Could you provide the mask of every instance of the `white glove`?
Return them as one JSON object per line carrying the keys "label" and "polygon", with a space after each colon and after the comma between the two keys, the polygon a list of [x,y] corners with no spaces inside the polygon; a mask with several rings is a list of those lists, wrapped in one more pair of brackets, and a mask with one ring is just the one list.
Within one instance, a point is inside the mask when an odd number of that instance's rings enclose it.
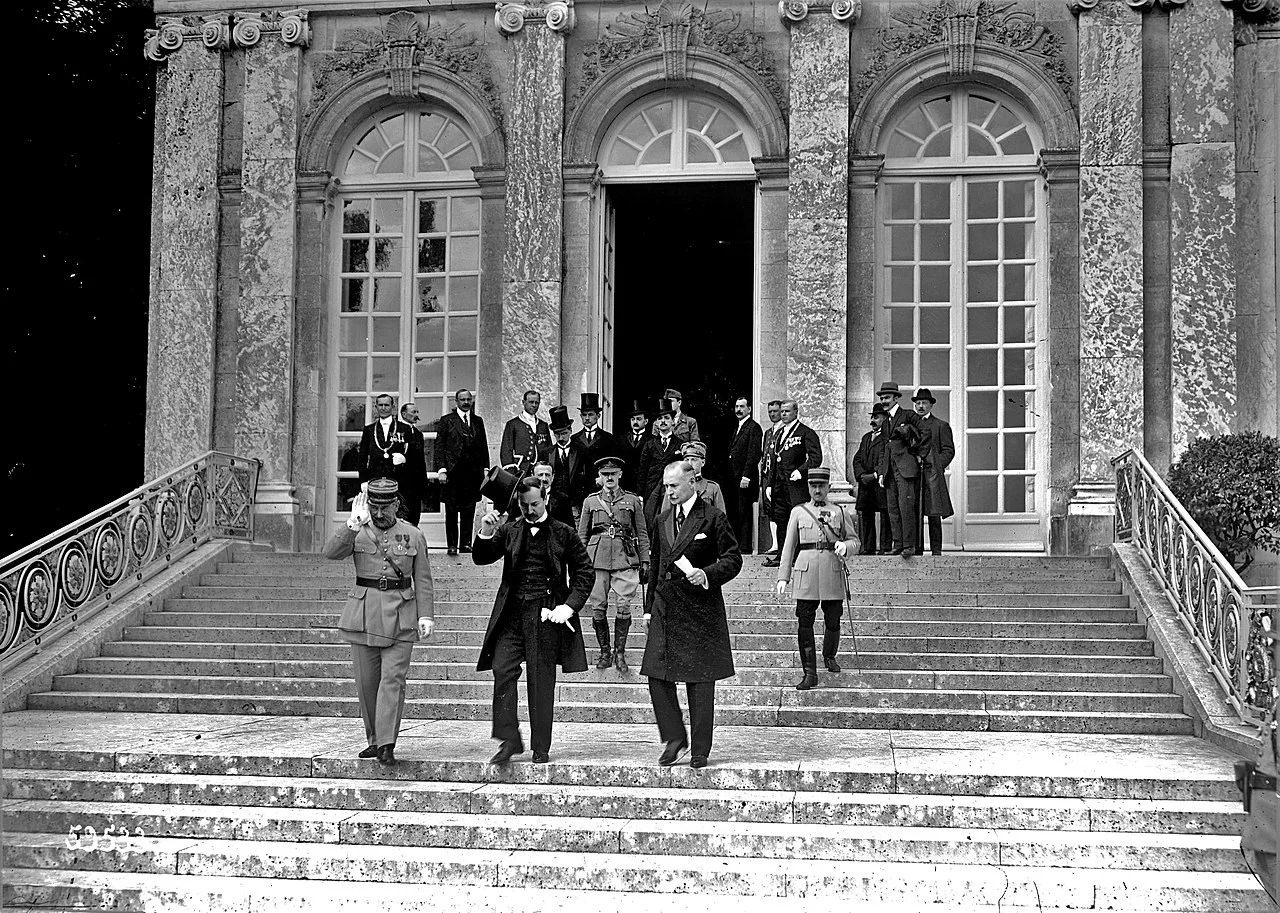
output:
{"label": "white glove", "polygon": [[746,489],[750,487],[750,478],[743,476],[740,480],[740,489]]}
{"label": "white glove", "polygon": [[766,498],[772,499],[772,487],[766,487],[765,492]]}
{"label": "white glove", "polygon": [[542,619],[545,621],[550,621],[557,624],[566,624],[571,630],[575,630],[570,620],[573,615],[572,609],[568,605],[562,604],[552,609],[542,609]]}
{"label": "white glove", "polygon": [[351,515],[346,522],[348,528],[354,531],[358,531],[362,526],[370,521],[370,514],[367,502],[367,494],[363,491],[353,499]]}
{"label": "white glove", "polygon": [[406,458],[403,454],[396,452],[398,453],[393,453],[391,458],[393,465],[398,466],[406,464]]}
{"label": "white glove", "polygon": [[798,469],[793,471],[789,477],[791,481],[801,481],[802,475]]}
{"label": "white glove", "polygon": [[788,581],[782,580],[777,580],[775,586],[776,594],[780,597],[785,595],[788,584]]}
{"label": "white glove", "polygon": [[433,632],[434,628],[434,620],[431,618],[418,618],[418,630],[420,638],[425,639],[429,638]]}
{"label": "white glove", "polygon": [[834,550],[837,555],[842,558],[846,557],[848,549],[846,543],[842,541],[837,541],[834,546]]}
{"label": "white glove", "polygon": [[439,482],[447,482],[447,468],[441,468],[437,473]]}

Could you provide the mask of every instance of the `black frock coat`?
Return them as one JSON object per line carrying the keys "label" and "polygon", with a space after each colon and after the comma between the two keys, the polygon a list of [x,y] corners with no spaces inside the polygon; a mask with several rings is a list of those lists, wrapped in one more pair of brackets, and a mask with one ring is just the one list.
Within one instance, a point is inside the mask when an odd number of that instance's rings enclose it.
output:
{"label": "black frock coat", "polygon": [[917,448],[921,463],[921,501],[922,513],[927,516],[952,517],[954,510],[944,473],[955,456],[954,436],[950,424],[933,415],[927,418],[922,418],[919,424],[921,437]]}
{"label": "black frock coat", "polygon": [[[725,513],[697,498],[676,539],[673,530],[674,507],[668,502],[656,520],[655,535],[650,544],[651,563],[645,613],[651,614],[641,671],[644,676],[671,681],[709,682],[731,677],[735,674],[722,586],[740,573],[742,558]],[[705,570],[710,588],[692,585],[673,562],[685,555],[693,566]]]}
{"label": "black frock coat", "polygon": [[[588,669],[579,614],[594,586],[595,572],[586,548],[573,527],[548,517],[545,530],[550,536],[552,561],[562,570],[555,578],[553,594],[556,604],[567,604],[573,611],[573,630],[558,624],[559,637],[556,662],[567,673],[584,671]],[[475,565],[486,565],[502,559],[504,563],[501,582],[487,628],[477,667],[478,672],[491,670],[500,622],[508,597],[519,588],[513,569],[523,546],[527,526],[523,518],[514,518],[499,528],[493,537],[486,539],[476,536],[471,547]],[[525,642],[530,652],[537,640],[539,619],[529,612],[525,617]]]}

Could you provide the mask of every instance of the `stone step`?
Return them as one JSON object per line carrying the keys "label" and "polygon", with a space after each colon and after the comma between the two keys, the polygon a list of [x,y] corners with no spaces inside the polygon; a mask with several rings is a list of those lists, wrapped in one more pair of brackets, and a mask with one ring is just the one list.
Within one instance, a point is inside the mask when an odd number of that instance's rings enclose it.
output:
{"label": "stone step", "polygon": [[[1239,835],[1245,815],[1238,801],[1143,800],[1085,797],[1075,798],[795,792],[788,790],[727,790],[657,787],[627,790],[614,786],[541,785],[536,783],[390,782],[376,780],[197,775],[108,771],[16,769],[5,771],[4,794],[10,801],[45,800],[86,803],[113,802],[252,807],[263,809],[337,809],[489,815],[579,816],[614,819],[826,825],[1077,831],[1115,833]],[[107,825],[99,819],[99,833]]]}
{"label": "stone step", "polygon": [[[1040,711],[1128,713],[1180,713],[1183,698],[1175,694],[1085,692],[999,691],[917,689],[875,689],[840,686],[841,676],[827,675],[823,688],[798,692],[795,688],[739,685],[718,689],[717,702],[720,706],[753,706],[910,709],[917,708],[1007,711]],[[109,675],[77,674],[54,677],[55,691],[145,694],[191,694],[191,684],[198,684],[197,694],[248,697],[341,698],[350,696],[353,686],[349,678],[259,677],[203,677],[196,680],[160,675],[113,676]],[[560,680],[556,688],[557,703],[640,704],[648,695],[647,681],[635,675],[630,682],[580,682]],[[429,681],[410,679],[405,687],[407,700],[424,702],[483,701],[492,697],[492,683],[474,682]]]}
{"label": "stone step", "polygon": [[[1140,674],[1159,675],[1164,665],[1161,659],[1152,655],[1034,654],[937,652],[923,654],[866,650],[865,638],[858,641],[859,652],[853,654],[851,642],[842,641],[841,665],[867,670],[897,670],[976,671],[1018,673]],[[176,659],[267,660],[283,663],[319,661],[350,661],[350,646],[330,641],[307,643],[217,643],[152,639],[108,642],[101,647],[105,657]],[[414,647],[415,662],[440,663],[467,675],[474,670],[477,652],[470,647],[431,647],[421,644]],[[749,669],[767,672],[798,669],[798,653],[794,650],[735,652],[735,663],[739,670]],[[640,655],[629,648],[628,656]]]}
{"label": "stone step", "polygon": [[[99,801],[27,800],[9,806],[10,835],[23,834],[44,852],[25,856],[23,838],[14,839],[6,849],[13,865],[77,865],[81,853],[65,845],[71,829],[87,821],[126,822],[131,834],[143,830],[133,857],[166,851],[159,838],[266,843],[290,842],[336,845],[339,854],[349,846],[456,849],[466,854],[486,850],[699,857],[713,857],[872,862],[918,862],[964,864],[1218,872],[1247,871],[1236,836],[868,825],[823,825],[763,822],[632,819],[561,815],[557,816],[294,808],[265,808]],[[48,838],[62,838],[62,853],[49,854]],[[285,847],[267,847],[266,853],[287,854]]]}
{"label": "stone step", "polygon": [[[715,712],[716,725],[884,730],[888,729],[996,732],[1116,733],[1180,735],[1193,732],[1192,719],[1180,713],[1030,710],[875,707],[856,708],[761,705],[729,705],[722,702]],[[227,695],[190,693],[138,694],[124,692],[54,691],[30,695],[27,709],[41,711],[69,710],[111,712],[234,714],[285,716],[358,716],[358,706],[354,697],[296,697],[269,695]],[[654,715],[649,701],[630,703],[558,702],[555,711],[556,722],[634,724],[650,723]],[[482,720],[491,719],[491,699],[453,700],[446,703],[408,699],[403,706],[405,719]]]}
{"label": "stone step", "polygon": [[[218,613],[201,611],[184,602],[181,606],[168,607],[163,611],[145,613],[142,620],[145,625],[165,627],[244,628],[323,628],[333,623],[333,612],[275,612],[264,609],[258,611],[251,602],[246,611]],[[1046,625],[1028,622],[873,620],[854,618],[841,621],[846,635],[890,637],[895,636],[1021,638],[1036,637],[1045,633]],[[1053,626],[1053,631],[1066,638],[1138,640],[1146,637],[1145,624],[1057,622]],[[797,626],[795,618],[730,618],[727,623],[731,634],[795,636]],[[432,640],[441,640],[445,634],[475,634],[478,638],[488,629],[489,615],[459,615],[443,613],[438,618]],[[637,637],[642,636],[647,625],[638,620],[631,629]],[[589,631],[590,619],[580,616],[580,623]]]}
{"label": "stone step", "polygon": [[[1171,690],[1171,680],[1162,674],[1112,674],[1063,672],[946,672],[895,670],[862,670],[848,666],[854,660],[841,655],[840,660],[846,667],[839,676],[824,675],[824,687],[895,688],[938,688],[968,690],[1087,691],[1091,690],[1136,693],[1164,693]],[[112,676],[158,675],[185,678],[205,676],[270,677],[304,677],[351,679],[351,664],[348,658],[326,660],[140,659],[117,656],[82,658],[78,671],[82,674]],[[492,673],[476,671],[473,665],[413,662],[409,675],[410,681],[433,681],[492,682]],[[739,669],[737,674],[721,684],[789,687],[794,684],[798,669]],[[619,680],[614,670],[596,670],[593,664],[584,677],[576,673],[574,680],[607,683]]]}
{"label": "stone step", "polygon": [[[735,913],[847,913],[853,903],[860,913],[997,913],[1041,913],[1048,909],[1107,909],[1115,913],[1138,913],[1155,909],[1218,913],[1257,913],[1274,909],[1244,875],[1214,872],[1197,882],[1195,873],[1154,873],[1108,877],[1096,870],[1036,870],[993,867],[898,865],[891,871],[883,866],[849,863],[843,889],[797,871],[763,884],[759,894],[733,896]],[[106,871],[9,868],[3,871],[3,903],[52,908],[98,908],[165,913],[176,910],[305,910],[309,913],[344,913],[373,906],[405,913],[550,913],[609,910],[618,913],[671,913],[673,892],[682,885],[672,882],[661,892],[550,889],[524,882],[519,887],[433,884],[429,893],[416,883],[382,883],[373,888],[366,882],[274,880],[260,877],[229,877]],[[518,880],[495,867],[493,886]]]}
{"label": "stone step", "polygon": [[[896,556],[849,556],[848,563],[851,568],[903,567],[941,569],[948,568],[1010,570],[1052,570],[1065,571],[1108,570],[1111,562],[1105,557],[1061,557],[1020,553],[1013,554],[948,553],[941,556],[917,556],[918,560],[904,560]],[[219,573],[225,567],[313,567],[326,566],[341,563],[312,553],[260,553],[236,557],[236,561],[219,563]],[[432,549],[429,557],[443,565],[453,564],[478,570],[500,568],[500,562],[485,566],[475,565],[471,555],[447,556],[443,550]],[[744,556],[743,572],[762,568],[763,555]]]}

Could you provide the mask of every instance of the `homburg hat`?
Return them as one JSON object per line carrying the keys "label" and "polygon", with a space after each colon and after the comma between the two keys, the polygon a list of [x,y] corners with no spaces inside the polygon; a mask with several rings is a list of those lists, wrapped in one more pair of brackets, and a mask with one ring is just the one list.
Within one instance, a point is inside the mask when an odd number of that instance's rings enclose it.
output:
{"label": "homburg hat", "polygon": [[491,501],[496,509],[500,511],[506,511],[512,499],[518,480],[516,476],[503,468],[496,466],[490,469],[484,479],[480,489],[480,494]]}
{"label": "homburg hat", "polygon": [[890,394],[896,397],[900,397],[901,393],[898,382],[887,381],[882,384],[881,389],[877,392],[877,396]]}
{"label": "homburg hat", "polygon": [[396,503],[399,499],[399,485],[394,479],[386,478],[378,478],[370,481],[367,486],[366,492],[368,502],[372,504],[389,504]]}
{"label": "homburg hat", "polygon": [[568,407],[563,405],[553,407],[550,411],[550,417],[549,426],[552,431],[567,429],[572,428],[572,421],[568,413]]}
{"label": "homburg hat", "polygon": [[598,413],[602,411],[599,394],[595,393],[581,393],[581,403],[579,409],[580,412],[594,412]]}
{"label": "homburg hat", "polygon": [[878,415],[888,415],[889,411],[884,404],[877,402],[872,407],[869,414],[873,416]]}
{"label": "homburg hat", "polygon": [[935,405],[937,401],[933,395],[929,387],[920,387],[912,398],[912,402],[926,400]]}

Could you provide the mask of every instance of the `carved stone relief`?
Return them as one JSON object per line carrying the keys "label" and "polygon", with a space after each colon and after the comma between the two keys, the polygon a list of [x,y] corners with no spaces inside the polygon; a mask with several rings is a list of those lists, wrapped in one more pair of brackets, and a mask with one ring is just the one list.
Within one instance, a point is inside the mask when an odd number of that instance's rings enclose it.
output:
{"label": "carved stone relief", "polygon": [[1224,5],[1238,12],[1241,16],[1249,21],[1261,24],[1273,24],[1280,23],[1280,0],[1220,0]]}
{"label": "carved stone relief", "polygon": [[226,14],[218,14],[203,17],[195,16],[172,17],[166,16],[157,17],[157,28],[144,30],[144,54],[147,59],[157,63],[162,62],[171,54],[181,48],[185,41],[198,39],[210,50],[224,50],[230,46],[230,28]]}
{"label": "carved stone relief", "polygon": [[394,98],[417,98],[419,66],[428,62],[449,72],[478,91],[497,123],[502,124],[502,109],[482,44],[476,36],[462,25],[450,28],[433,24],[428,14],[422,22],[412,12],[400,11],[389,16],[383,28],[358,28],[341,33],[335,50],[314,54],[312,91],[308,116],[312,116],[325,100],[344,85],[365,73],[381,70],[387,75],[389,92]]}
{"label": "carved stone relief", "polygon": [[272,10],[236,13],[231,33],[232,40],[237,47],[250,47],[255,45],[265,36],[276,35],[284,44],[308,47],[310,40],[309,10],[304,9]]}
{"label": "carved stone relief", "polygon": [[772,56],[762,37],[742,25],[740,13],[726,10],[699,9],[682,0],[664,0],[658,8],[618,14],[616,21],[605,26],[601,38],[586,47],[582,56],[582,76],[570,105],[571,111],[595,82],[632,58],[651,50],[662,49],[667,79],[680,80],[687,78],[688,49],[695,48],[716,52],[733,59],[756,74],[766,86],[781,110],[786,111],[786,96]]}
{"label": "carved stone relief", "polygon": [[868,56],[868,63],[855,80],[850,101],[852,110],[890,66],[913,52],[935,45],[947,45],[950,68],[953,75],[964,76],[972,72],[974,50],[980,42],[997,44],[1037,60],[1049,76],[1060,85],[1071,103],[1075,106],[1074,83],[1064,53],[1062,38],[1044,25],[1037,22],[1031,12],[1015,9],[1015,3],[990,0],[940,0],[932,5],[921,5],[895,10],[891,15],[894,26],[878,30],[876,41]]}
{"label": "carved stone relief", "polygon": [[551,31],[566,34],[574,29],[575,15],[572,0],[552,0],[546,4],[540,3],[507,2],[501,0],[496,4],[495,25],[499,31],[507,35],[519,34],[529,20],[543,21]]}

